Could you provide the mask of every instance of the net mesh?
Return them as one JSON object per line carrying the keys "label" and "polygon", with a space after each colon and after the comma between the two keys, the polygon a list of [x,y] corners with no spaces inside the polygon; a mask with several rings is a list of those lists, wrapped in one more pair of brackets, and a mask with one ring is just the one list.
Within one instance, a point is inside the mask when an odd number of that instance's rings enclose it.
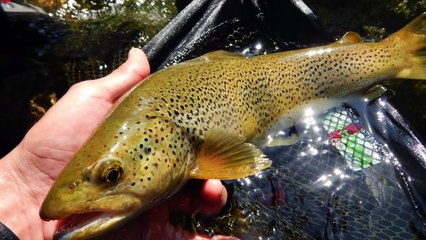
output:
{"label": "net mesh", "polygon": [[398,173],[393,166],[399,162],[387,147],[377,142],[363,127],[354,109],[344,107],[328,111],[307,127],[306,133],[301,141],[295,145],[269,148],[263,148],[264,153],[275,162],[272,167],[255,176],[227,182],[235,188],[229,209],[216,218],[186,217],[190,229],[211,234],[232,235],[244,239],[425,239],[426,224],[414,210],[403,189],[398,183]]}

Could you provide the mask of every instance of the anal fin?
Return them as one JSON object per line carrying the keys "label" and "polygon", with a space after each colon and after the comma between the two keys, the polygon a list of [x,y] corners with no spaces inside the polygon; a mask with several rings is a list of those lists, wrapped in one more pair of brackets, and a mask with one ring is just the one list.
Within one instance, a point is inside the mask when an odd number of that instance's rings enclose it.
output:
{"label": "anal fin", "polygon": [[397,76],[399,78],[403,78],[421,80],[426,80],[426,51],[422,51],[415,55],[411,56],[410,58],[411,62],[410,66],[405,68],[398,73]]}
{"label": "anal fin", "polygon": [[387,90],[388,89],[381,85],[376,85],[370,88],[364,93],[364,97],[367,101],[371,101],[381,97]]}

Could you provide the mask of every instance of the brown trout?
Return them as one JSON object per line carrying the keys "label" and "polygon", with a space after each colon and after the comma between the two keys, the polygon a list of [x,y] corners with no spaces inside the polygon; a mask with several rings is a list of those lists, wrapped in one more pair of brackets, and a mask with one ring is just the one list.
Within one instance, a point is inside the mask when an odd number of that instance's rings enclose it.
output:
{"label": "brown trout", "polygon": [[290,116],[302,108],[321,100],[341,97],[368,87],[387,79],[397,78],[426,79],[426,18],[424,13],[399,31],[380,42],[372,43],[362,42],[358,34],[350,32],[337,42],[324,46],[246,58],[238,54],[221,51],[213,52],[159,71],[151,75],[126,95],[60,174],[47,196],[41,208],[40,215],[43,220],[65,219],[69,222],[55,235],[59,239],[86,239],[99,236],[121,225],[129,219],[160,203],[178,191],[190,178],[205,179],[233,179],[253,175],[272,164],[253,143],[260,136],[283,117]]}

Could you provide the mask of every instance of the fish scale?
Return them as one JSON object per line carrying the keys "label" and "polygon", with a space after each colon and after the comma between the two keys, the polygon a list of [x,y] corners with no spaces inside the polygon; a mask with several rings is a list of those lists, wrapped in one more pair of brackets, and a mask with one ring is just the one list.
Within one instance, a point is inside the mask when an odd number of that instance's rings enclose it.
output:
{"label": "fish scale", "polygon": [[[193,137],[202,137],[204,132],[213,127],[220,127],[234,131],[245,136],[249,141],[255,134],[262,134],[269,126],[294,109],[308,103],[312,99],[340,97],[371,85],[381,80],[395,75],[398,69],[389,72],[398,62],[398,51],[394,42],[390,41],[386,45],[382,43],[369,45],[367,51],[365,44],[324,50],[324,48],[312,49],[312,53],[298,54],[296,50],[293,56],[283,60],[279,53],[247,59],[242,56],[237,57],[233,54],[229,58],[226,52],[216,52],[212,58],[223,58],[220,62],[210,60],[210,56],[204,56],[203,61],[193,67],[199,67],[196,71],[192,69],[186,74],[182,73],[181,68],[171,69],[153,80],[153,87],[148,91],[155,93],[165,94],[173,98],[152,103],[155,109],[168,112],[168,116],[174,119],[191,133],[200,133]],[[181,93],[185,93],[185,89],[189,89],[188,93],[192,99],[197,99],[198,104],[182,105],[177,98]],[[190,82],[183,85],[180,83],[188,80],[186,76],[208,76],[210,77],[189,78]],[[355,84],[352,88],[345,90],[344,85]],[[199,118],[206,118],[210,121],[202,123]],[[138,97],[145,93],[135,93],[134,97]],[[383,69],[387,72],[383,75],[378,69]],[[199,114],[193,121],[194,112]],[[314,55],[310,59],[305,56]],[[247,68],[239,68],[242,64]],[[334,63],[331,67],[327,62]],[[238,74],[228,74],[236,71]],[[147,91],[146,87],[140,91]],[[204,96],[199,99],[195,96]],[[155,100],[159,97],[153,96]]]}
{"label": "fish scale", "polygon": [[270,166],[271,162],[254,144],[275,124],[283,118],[297,122],[306,109],[314,110],[318,114],[339,98],[369,87],[384,80],[398,78],[426,79],[426,62],[423,50],[426,46],[426,14],[420,16],[398,32],[379,43],[364,43],[358,34],[350,32],[337,42],[324,46],[246,58],[238,54],[218,51],[169,67],[151,75],[123,97],[95,132],[60,174],[48,194],[41,208],[40,215],[43,220],[68,219],[67,224],[56,233],[56,239],[86,239],[100,236],[121,225],[138,214],[160,203],[174,194],[190,179],[234,179],[253,175]]}

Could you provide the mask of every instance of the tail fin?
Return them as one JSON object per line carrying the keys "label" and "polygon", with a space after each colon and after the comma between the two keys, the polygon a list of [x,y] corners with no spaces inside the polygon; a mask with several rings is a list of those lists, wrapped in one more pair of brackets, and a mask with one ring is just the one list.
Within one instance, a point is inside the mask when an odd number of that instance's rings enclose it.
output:
{"label": "tail fin", "polygon": [[402,78],[415,79],[422,79],[426,80],[426,13],[423,13],[397,32],[388,37],[385,41],[390,41],[395,40],[403,44],[409,55],[408,63],[407,61],[408,66],[401,71],[396,77]]}

